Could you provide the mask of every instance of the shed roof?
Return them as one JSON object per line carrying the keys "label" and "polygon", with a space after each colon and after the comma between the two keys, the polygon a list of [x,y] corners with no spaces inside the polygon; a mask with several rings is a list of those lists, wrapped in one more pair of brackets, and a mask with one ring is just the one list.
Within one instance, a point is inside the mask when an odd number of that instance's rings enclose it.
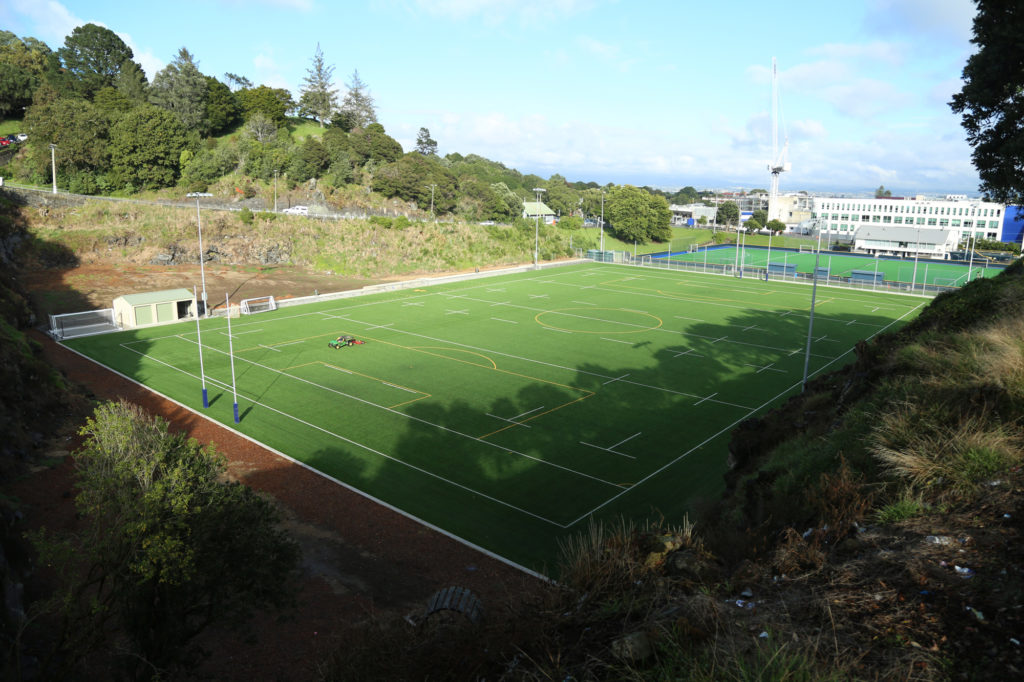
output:
{"label": "shed roof", "polygon": [[124,295],[118,298],[122,299],[127,303],[132,306],[166,302],[170,301],[191,300],[194,298],[194,293],[186,288],[175,289]]}
{"label": "shed roof", "polygon": [[523,202],[525,216],[537,216],[554,215],[555,213],[552,209],[548,207],[542,202]]}

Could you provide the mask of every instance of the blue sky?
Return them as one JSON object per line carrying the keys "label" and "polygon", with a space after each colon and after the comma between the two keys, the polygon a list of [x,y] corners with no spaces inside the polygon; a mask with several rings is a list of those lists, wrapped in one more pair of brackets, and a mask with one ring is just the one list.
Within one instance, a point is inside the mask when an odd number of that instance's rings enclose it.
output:
{"label": "blue sky", "polygon": [[409,151],[421,125],[439,142],[439,153],[475,153],[546,178],[557,171],[571,180],[694,187],[767,187],[771,142],[771,59],[778,58],[781,142],[788,137],[792,170],[781,177],[781,190],[858,191],[884,185],[898,195],[944,192],[975,193],[979,182],[962,129],[946,103],[960,87],[960,74],[974,47],[969,43],[974,7],[972,0],[853,0],[841,3],[726,0],[722,2],[595,0],[235,0],[120,2],[103,0],[6,0],[0,7],[0,27],[22,36],[33,36],[58,49],[75,25],[98,22],[122,36],[151,77],[186,46],[207,75],[242,74],[258,84],[290,88],[295,99],[318,42],[341,90],[355,68],[374,96],[381,124]]}

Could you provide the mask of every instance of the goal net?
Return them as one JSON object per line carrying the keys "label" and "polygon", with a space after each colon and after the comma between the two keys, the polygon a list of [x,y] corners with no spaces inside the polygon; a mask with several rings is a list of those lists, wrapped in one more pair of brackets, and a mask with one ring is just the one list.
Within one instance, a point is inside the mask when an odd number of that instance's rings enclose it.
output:
{"label": "goal net", "polygon": [[242,314],[248,315],[263,312],[272,311],[277,309],[277,305],[273,296],[251,298],[242,300],[240,304]]}
{"label": "goal net", "polygon": [[799,253],[815,253],[815,247],[811,245],[799,245]]}
{"label": "goal net", "polygon": [[116,322],[113,308],[99,310],[70,313],[49,316],[50,324],[50,335],[58,340],[121,330]]}

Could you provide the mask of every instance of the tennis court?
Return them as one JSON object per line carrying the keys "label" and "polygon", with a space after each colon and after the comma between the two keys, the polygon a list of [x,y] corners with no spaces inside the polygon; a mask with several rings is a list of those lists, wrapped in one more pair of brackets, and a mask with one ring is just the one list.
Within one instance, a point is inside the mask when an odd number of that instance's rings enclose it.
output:
{"label": "tennis court", "polygon": [[[808,343],[810,286],[590,263],[302,305],[230,320],[214,319],[108,334],[69,340],[64,344],[187,406],[422,521],[513,562],[541,571],[553,562],[559,538],[584,529],[588,517],[661,515],[678,522],[698,497],[714,497],[721,491],[729,432],[739,422],[799,391]],[[919,297],[819,288],[809,358],[810,373],[832,370],[851,360],[854,343],[906,323],[926,304]],[[328,341],[346,333],[366,344],[329,349]],[[202,379],[205,375],[211,406],[202,407]],[[240,422],[234,424],[233,387],[237,392]]]}
{"label": "tennis court", "polygon": [[[959,287],[972,279],[997,276],[1006,267],[990,265],[986,259],[978,259],[975,263],[941,261],[905,259],[822,252],[819,267],[827,270],[831,277],[849,278],[853,271],[882,273],[883,280],[928,285]],[[762,247],[738,247],[731,245],[709,247],[691,252],[673,252],[669,258],[674,262],[679,262],[740,267],[741,258],[743,267],[766,268],[769,262],[774,266],[784,268],[793,265],[798,273],[810,273],[814,270],[816,254],[807,250],[801,252],[788,249],[769,249]]]}

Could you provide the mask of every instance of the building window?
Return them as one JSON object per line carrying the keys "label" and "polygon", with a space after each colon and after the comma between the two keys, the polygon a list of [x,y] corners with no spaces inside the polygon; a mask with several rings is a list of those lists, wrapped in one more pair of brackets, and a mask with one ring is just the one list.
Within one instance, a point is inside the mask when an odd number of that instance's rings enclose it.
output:
{"label": "building window", "polygon": [[961,221],[958,219],[953,219],[952,222],[952,227],[957,227],[957,228],[961,226]]}
{"label": "building window", "polygon": [[939,220],[939,226],[942,227],[948,227],[949,225],[949,220],[948,218],[944,218]]}
{"label": "building window", "polygon": [[883,216],[883,220],[881,221],[885,224],[888,224],[892,222],[892,217],[887,215]]}
{"label": "building window", "polygon": [[926,219],[923,217],[918,217],[916,221],[917,225],[924,225]]}
{"label": "building window", "polygon": [[934,218],[929,218],[927,224],[929,226],[935,226],[938,219]]}
{"label": "building window", "polygon": [[902,224],[903,220],[902,216],[896,216],[894,219],[894,224]]}

